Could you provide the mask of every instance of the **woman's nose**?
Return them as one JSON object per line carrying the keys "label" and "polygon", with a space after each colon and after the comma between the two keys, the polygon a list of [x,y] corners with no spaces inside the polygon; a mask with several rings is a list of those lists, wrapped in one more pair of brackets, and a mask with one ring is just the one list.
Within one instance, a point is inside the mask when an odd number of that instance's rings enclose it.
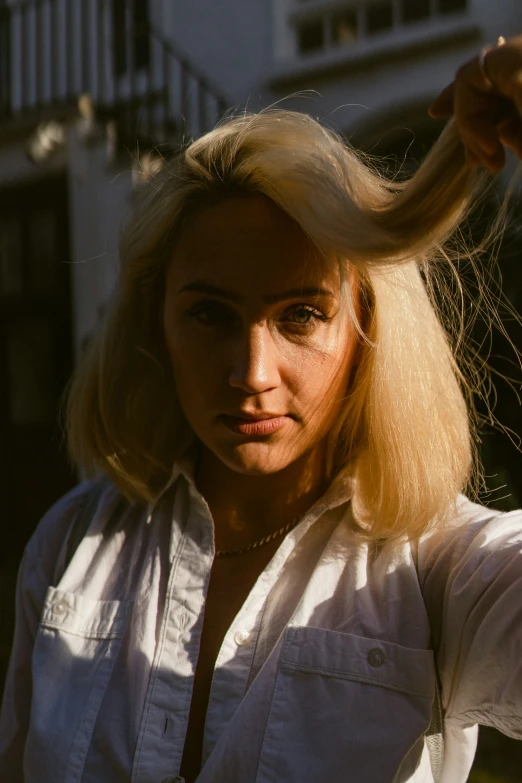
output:
{"label": "woman's nose", "polygon": [[249,329],[242,337],[232,369],[229,380],[231,386],[251,394],[258,393],[277,387],[280,383],[277,348],[270,332],[266,325],[257,324]]}

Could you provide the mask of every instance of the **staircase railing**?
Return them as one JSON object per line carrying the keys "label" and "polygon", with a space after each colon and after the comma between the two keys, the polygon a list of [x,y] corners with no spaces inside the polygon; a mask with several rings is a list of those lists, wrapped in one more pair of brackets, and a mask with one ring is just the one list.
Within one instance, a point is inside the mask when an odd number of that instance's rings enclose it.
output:
{"label": "staircase railing", "polygon": [[136,0],[16,0],[8,5],[0,5],[0,127],[11,120],[22,119],[29,121],[64,111],[76,104],[80,95],[88,94],[98,113],[115,120],[120,136],[130,145],[137,139],[156,145],[175,143],[184,137],[195,137],[208,130],[227,109],[229,102],[200,70],[191,63],[189,57],[168,41],[145,20],[136,25]]}

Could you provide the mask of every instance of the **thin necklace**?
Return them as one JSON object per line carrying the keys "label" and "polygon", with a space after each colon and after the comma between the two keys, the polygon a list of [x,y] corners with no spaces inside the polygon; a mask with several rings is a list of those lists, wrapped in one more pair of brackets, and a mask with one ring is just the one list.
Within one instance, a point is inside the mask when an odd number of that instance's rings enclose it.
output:
{"label": "thin necklace", "polygon": [[264,537],[257,540],[242,548],[215,551],[215,557],[222,557],[238,555],[258,548],[284,535],[294,528],[302,517],[298,517],[282,527],[278,530]]}

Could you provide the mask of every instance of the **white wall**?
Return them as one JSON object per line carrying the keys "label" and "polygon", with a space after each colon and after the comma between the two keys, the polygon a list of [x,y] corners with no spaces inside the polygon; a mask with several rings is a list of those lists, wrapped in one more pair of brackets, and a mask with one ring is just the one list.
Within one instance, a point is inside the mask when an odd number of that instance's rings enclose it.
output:
{"label": "white wall", "polygon": [[191,61],[199,67],[214,83],[220,86],[225,96],[231,99],[232,104],[244,105],[247,101],[257,106],[259,102],[256,92],[259,84],[263,83],[271,59],[273,30],[269,0],[155,0],[162,5],[162,32],[186,53]]}

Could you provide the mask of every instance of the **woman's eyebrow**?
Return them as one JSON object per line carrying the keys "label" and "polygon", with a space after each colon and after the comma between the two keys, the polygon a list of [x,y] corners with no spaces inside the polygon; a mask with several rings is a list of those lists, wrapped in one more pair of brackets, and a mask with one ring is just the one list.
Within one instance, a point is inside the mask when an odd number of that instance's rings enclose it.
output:
{"label": "woman's eyebrow", "polygon": [[[291,299],[302,297],[315,297],[326,296],[331,298],[335,298],[335,294],[331,291],[327,289],[319,287],[301,287],[269,295],[263,298],[265,302],[271,304]],[[237,293],[228,289],[224,289],[202,281],[195,281],[182,287],[177,293],[180,294],[187,292],[197,292],[216,296],[236,303],[240,303],[245,300]]]}
{"label": "woman's eyebrow", "polygon": [[182,287],[178,292],[179,295],[185,292],[197,292],[217,296],[224,299],[227,299],[233,302],[239,303],[244,300],[240,295],[230,290],[220,288],[211,284],[200,281],[195,281]]}
{"label": "woman's eyebrow", "polygon": [[318,287],[299,287],[301,288],[291,289],[283,292],[270,295],[264,298],[267,303],[276,303],[278,302],[301,297],[315,297],[326,296],[331,298],[335,298],[335,294],[330,290]]}

